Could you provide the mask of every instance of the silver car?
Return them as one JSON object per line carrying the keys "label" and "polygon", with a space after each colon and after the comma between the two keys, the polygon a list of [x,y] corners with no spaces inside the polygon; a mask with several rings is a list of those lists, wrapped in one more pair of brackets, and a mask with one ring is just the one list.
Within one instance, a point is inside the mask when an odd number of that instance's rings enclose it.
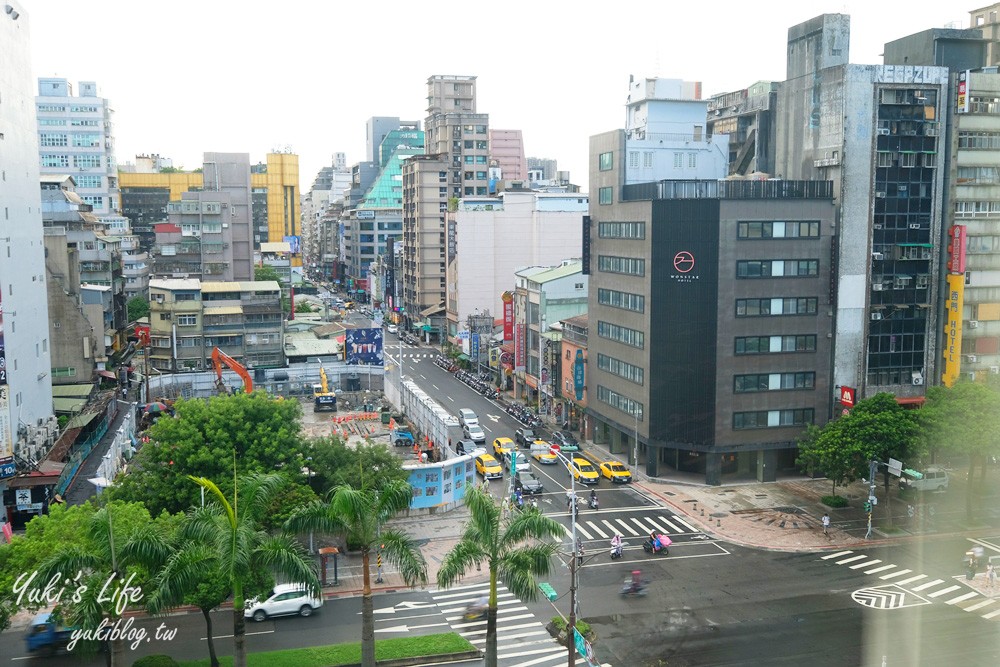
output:
{"label": "silver car", "polygon": [[255,621],[260,622],[275,616],[292,615],[309,616],[317,609],[323,605],[322,597],[314,597],[305,584],[282,584],[274,587],[269,596],[261,602],[256,598],[246,601],[244,614],[246,618],[251,618]]}

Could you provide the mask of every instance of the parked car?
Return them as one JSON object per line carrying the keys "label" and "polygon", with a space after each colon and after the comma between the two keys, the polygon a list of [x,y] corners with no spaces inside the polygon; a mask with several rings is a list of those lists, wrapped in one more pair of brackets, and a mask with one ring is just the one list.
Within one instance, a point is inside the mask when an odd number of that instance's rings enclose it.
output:
{"label": "parked car", "polygon": [[466,425],[463,430],[465,437],[477,444],[485,444],[486,440],[486,436],[481,426],[477,422],[477,424]]}
{"label": "parked car", "polygon": [[632,481],[632,475],[628,468],[618,461],[604,461],[599,467],[602,476],[610,480],[614,483],[627,483]]}
{"label": "parked car", "polygon": [[931,467],[922,472],[922,479],[915,479],[904,474],[900,478],[899,484],[901,490],[925,491],[932,491],[943,492],[948,488],[949,482],[948,472],[940,468]]}
{"label": "parked car", "polygon": [[571,463],[572,473],[577,482],[585,484],[597,484],[599,481],[599,476],[597,470],[590,461],[579,457],[573,457]]}
{"label": "parked car", "polygon": [[542,493],[543,489],[542,482],[529,470],[518,470],[515,475],[514,480],[514,484],[515,490],[521,490],[523,494],[537,494]]}
{"label": "parked car", "polygon": [[533,429],[526,427],[516,429],[514,439],[517,444],[522,445],[526,445],[535,441],[536,439],[536,435]]}
{"label": "parked car", "polygon": [[459,411],[459,418],[460,424],[464,426],[475,425],[479,425],[479,419],[475,412],[468,408],[461,408]]}
{"label": "parked car", "polygon": [[580,448],[578,440],[570,433],[565,431],[556,431],[552,436],[553,443],[558,444],[562,452],[578,452]]}
{"label": "parked car", "polygon": [[476,471],[486,479],[501,479],[503,475],[502,467],[492,455],[488,454],[482,454],[476,458]]}
{"label": "parked car", "polygon": [[457,455],[471,454],[477,447],[475,443],[471,440],[467,439],[462,439],[457,443],[456,448]]}
{"label": "parked car", "polygon": [[246,618],[251,618],[255,621],[260,622],[274,616],[291,615],[310,616],[314,610],[320,608],[323,604],[322,598],[313,595],[305,584],[294,583],[275,586],[268,597],[262,601],[256,598],[246,601],[244,614]]}

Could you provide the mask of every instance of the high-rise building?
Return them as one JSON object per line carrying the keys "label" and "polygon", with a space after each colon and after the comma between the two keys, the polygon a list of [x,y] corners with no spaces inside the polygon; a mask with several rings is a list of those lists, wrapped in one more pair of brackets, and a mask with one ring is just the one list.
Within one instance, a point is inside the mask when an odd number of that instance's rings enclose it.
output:
{"label": "high-rise building", "polygon": [[[0,133],[3,137],[2,177],[0,181],[0,201],[4,214],[0,219],[0,480],[33,469],[40,458],[32,448],[36,431],[48,422],[53,413],[50,346],[40,189],[38,130],[33,102],[28,17],[16,0],[8,0],[7,11],[0,12],[0,60],[3,64],[3,74],[0,78]],[[42,503],[41,488],[31,501]],[[0,482],[0,491],[7,485]]]}
{"label": "high-rise building", "polygon": [[987,54],[984,66],[991,66],[1000,65],[1000,2],[970,11],[970,28],[982,30],[982,35],[987,41]]}
{"label": "high-rise building", "polygon": [[93,207],[93,213],[100,217],[117,214],[120,209],[118,174],[114,151],[113,111],[108,100],[99,96],[97,83],[88,81],[79,82],[76,95],[71,84],[66,78],[39,78],[35,106],[37,116],[41,174],[73,175],[78,193],[85,202]]}
{"label": "high-rise building", "polygon": [[428,107],[425,122],[425,155],[411,157],[403,166],[403,259],[404,305],[407,325],[441,337],[445,324],[447,226],[445,220],[450,202],[462,197],[488,195],[489,152],[488,115],[476,112],[476,76],[435,75],[428,79]]}
{"label": "high-rise building", "polygon": [[859,399],[882,391],[916,399],[924,394],[924,383],[939,372],[939,343],[943,329],[938,309],[941,265],[944,128],[948,116],[947,93],[948,71],[945,67],[902,65],[849,65],[850,17],[826,14],[789,28],[787,80],[779,85],[775,171],[787,178],[832,181],[838,210],[837,278],[829,289],[834,301],[829,307],[835,322],[834,384],[856,389]]}
{"label": "high-rise building", "polygon": [[773,127],[777,93],[777,83],[761,80],[747,88],[712,96],[709,101],[707,122],[709,134],[715,136],[726,134],[729,138],[729,174],[734,175],[748,175],[756,173],[773,175],[774,136]]}
{"label": "high-rise building", "polygon": [[500,170],[500,178],[504,181],[523,181],[527,186],[528,176],[528,170],[521,130],[507,130],[489,129],[489,152],[491,163],[494,162]]}

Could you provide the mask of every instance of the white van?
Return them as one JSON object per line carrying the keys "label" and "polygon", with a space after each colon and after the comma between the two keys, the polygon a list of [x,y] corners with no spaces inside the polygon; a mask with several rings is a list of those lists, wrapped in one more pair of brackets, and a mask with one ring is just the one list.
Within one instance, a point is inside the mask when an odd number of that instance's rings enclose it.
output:
{"label": "white van", "polygon": [[924,471],[922,479],[914,479],[905,475],[900,477],[900,488],[903,490],[926,491],[933,491],[942,492],[948,488],[949,480],[947,472],[940,468],[929,468]]}
{"label": "white van", "polygon": [[459,410],[459,418],[461,426],[468,426],[479,425],[479,419],[475,412],[468,408],[463,408]]}

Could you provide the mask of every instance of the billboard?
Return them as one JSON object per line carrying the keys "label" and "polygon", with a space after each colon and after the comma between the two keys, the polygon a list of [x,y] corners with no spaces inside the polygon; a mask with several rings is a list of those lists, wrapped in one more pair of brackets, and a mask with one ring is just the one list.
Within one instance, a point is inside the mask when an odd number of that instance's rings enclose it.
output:
{"label": "billboard", "polygon": [[949,274],[945,277],[947,282],[946,303],[946,320],[944,354],[944,367],[942,375],[942,381],[945,386],[949,387],[953,386],[960,376],[962,333],[962,314],[964,298],[964,275],[958,274]]}
{"label": "billboard", "polygon": [[526,355],[525,324],[521,323],[515,324],[515,356],[514,371],[523,373],[525,371]]}
{"label": "billboard", "polygon": [[285,236],[281,239],[285,242],[289,244],[290,248],[290,252],[294,254],[301,254],[301,236]]}
{"label": "billboard", "polygon": [[514,297],[513,293],[506,291],[502,294],[503,310],[503,340],[505,343],[513,340],[514,336],[513,332],[514,318],[514,309],[513,305]]}
{"label": "billboard", "polygon": [[957,93],[956,109],[957,113],[969,113],[968,79],[970,78],[970,70],[966,70],[958,74]]}
{"label": "billboard", "polygon": [[384,360],[383,351],[383,328],[355,328],[345,330],[345,339],[346,361],[348,365],[383,365]]}

